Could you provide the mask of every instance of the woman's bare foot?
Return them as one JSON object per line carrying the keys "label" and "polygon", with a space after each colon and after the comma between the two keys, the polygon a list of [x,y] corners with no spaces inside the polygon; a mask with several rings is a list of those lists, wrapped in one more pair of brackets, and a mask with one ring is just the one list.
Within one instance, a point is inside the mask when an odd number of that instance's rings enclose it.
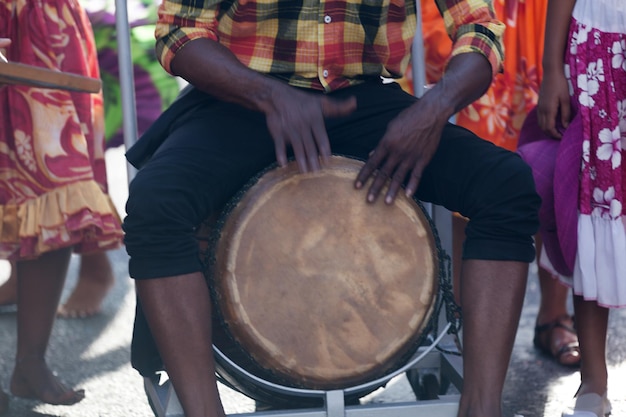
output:
{"label": "woman's bare foot", "polygon": [[15,270],[15,264],[11,262],[11,270],[10,275],[7,281],[0,286],[0,307],[15,305],[17,301],[17,282]]}
{"label": "woman's bare foot", "polygon": [[10,385],[11,393],[17,397],[31,399],[35,399],[45,403],[56,405],[72,405],[82,400],[85,396],[84,389],[74,390],[68,388],[63,384],[59,380],[49,369],[43,359],[36,359],[34,360],[22,360],[17,362],[12,376]]}
{"label": "woman's bare foot", "polygon": [[108,257],[105,252],[90,254],[82,254],[81,256],[79,277],[75,288],[65,303],[58,307],[57,316],[64,318],[85,318],[99,313],[101,308],[102,303],[108,292],[114,283],[114,278],[111,265]]}
{"label": "woman's bare foot", "polygon": [[0,389],[0,415],[4,414],[8,409],[8,397],[6,393]]}

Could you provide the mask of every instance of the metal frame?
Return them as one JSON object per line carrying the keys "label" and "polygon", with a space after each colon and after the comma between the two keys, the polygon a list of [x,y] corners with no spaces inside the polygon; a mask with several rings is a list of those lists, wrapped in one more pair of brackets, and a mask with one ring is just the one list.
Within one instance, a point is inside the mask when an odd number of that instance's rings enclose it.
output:
{"label": "metal frame", "polygon": [[[316,391],[312,390],[301,390],[278,386],[248,374],[245,378],[251,378],[261,385],[270,385],[279,392],[299,393],[305,396],[315,396],[323,398],[324,406],[315,408],[261,411],[229,414],[234,417],[414,417],[420,413],[424,413],[430,417],[456,417],[458,409],[459,394],[441,395],[436,399],[395,402],[377,404],[345,405],[344,397],[353,391],[361,389],[363,386],[349,388],[342,390]],[[453,338],[446,334],[447,327],[432,345],[420,348],[412,360],[405,366],[388,376],[388,381],[409,369],[423,369],[435,374],[440,381],[446,379],[461,393],[463,383],[462,370],[462,360],[458,353]],[[184,417],[183,411],[175,392],[169,380],[156,374],[153,378],[144,377],[144,388],[153,411],[156,417]]]}
{"label": "metal frame", "polygon": [[[135,143],[138,139],[137,116],[134,83],[134,76],[132,59],[131,55],[130,28],[128,16],[128,12],[126,0],[115,0],[116,34],[117,38],[118,54],[119,77],[123,118],[123,129],[124,143],[127,149]],[[127,162],[128,183],[130,182],[136,173],[136,169]]]}
{"label": "metal frame", "polygon": [[[453,417],[457,415],[459,395],[444,395],[435,400],[428,400],[379,404],[369,404],[346,406],[344,400],[345,390],[308,392],[308,395],[317,395],[324,397],[324,406],[316,409],[301,409],[230,414],[239,417],[413,417],[420,412],[431,417]],[[116,0],[116,23],[119,63],[119,73],[122,101],[124,142],[127,149],[138,140],[133,68],[130,45],[130,30],[126,0]],[[443,332],[430,347],[419,348],[416,358],[388,378],[389,379],[411,368],[438,372],[439,379],[446,378],[461,392],[463,383],[462,368],[462,360],[458,353],[453,339]],[[162,381],[156,376],[152,378],[144,378],[144,388],[153,411],[157,417],[184,417],[183,411],[169,380]],[[416,96],[421,96],[425,90],[425,67],[420,0],[416,0],[417,28],[412,51],[413,84]],[[448,253],[452,253],[452,230],[451,213],[441,206],[426,205],[441,239],[442,248]],[[135,177],[136,169],[127,163],[128,183]],[[440,323],[444,323],[446,317],[439,317]]]}

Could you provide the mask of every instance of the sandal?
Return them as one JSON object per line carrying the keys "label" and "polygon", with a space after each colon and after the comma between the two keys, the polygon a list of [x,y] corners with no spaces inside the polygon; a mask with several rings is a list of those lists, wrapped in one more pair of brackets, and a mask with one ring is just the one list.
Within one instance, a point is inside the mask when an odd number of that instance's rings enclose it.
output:
{"label": "sandal", "polygon": [[545,354],[556,360],[556,362],[562,365],[575,367],[580,365],[581,357],[579,344],[576,332],[573,326],[574,320],[572,316],[567,315],[563,315],[550,322],[536,326],[534,332],[534,337],[533,342],[534,346]]}

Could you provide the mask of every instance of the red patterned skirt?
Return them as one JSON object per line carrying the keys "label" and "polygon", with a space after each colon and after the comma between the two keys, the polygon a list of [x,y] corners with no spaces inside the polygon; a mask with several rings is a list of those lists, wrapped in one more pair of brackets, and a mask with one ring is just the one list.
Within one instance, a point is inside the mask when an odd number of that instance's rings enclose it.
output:
{"label": "red patterned skirt", "polygon": [[[121,246],[122,234],[119,216],[107,192],[106,171],[104,156],[103,95],[13,85],[0,88],[0,259],[27,259],[55,249],[71,246],[79,253],[110,249]],[[96,51],[90,24],[83,10],[76,0],[0,0],[0,37],[13,39],[7,53],[9,61],[38,66],[54,70],[99,78]]]}

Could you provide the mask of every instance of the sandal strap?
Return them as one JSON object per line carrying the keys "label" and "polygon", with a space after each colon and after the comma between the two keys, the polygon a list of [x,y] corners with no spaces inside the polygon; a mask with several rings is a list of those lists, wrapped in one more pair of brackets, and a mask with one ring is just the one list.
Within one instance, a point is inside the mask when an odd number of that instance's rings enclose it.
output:
{"label": "sandal strap", "polygon": [[574,323],[574,316],[564,315],[557,318],[547,323],[539,325],[536,325],[534,330],[536,335],[544,332],[553,330],[555,328],[562,328],[573,333],[576,333],[576,331],[573,327],[568,325],[563,322],[570,319]]}
{"label": "sandal strap", "polygon": [[575,342],[570,342],[572,343],[565,344],[556,352],[555,357],[559,358],[565,354],[576,351],[580,352],[580,348],[579,343]]}
{"label": "sandal strap", "polygon": [[[577,332],[572,326],[568,325],[568,321],[574,322],[574,317],[566,314],[558,317],[547,323],[535,326],[534,333],[533,343],[535,347],[551,357],[564,366],[578,366],[580,363],[580,348],[577,339],[567,343],[563,340],[555,346],[552,345],[552,339],[553,333],[557,328],[561,332],[569,333],[575,337]],[[579,358],[571,363],[571,360],[565,358],[569,353]]]}

